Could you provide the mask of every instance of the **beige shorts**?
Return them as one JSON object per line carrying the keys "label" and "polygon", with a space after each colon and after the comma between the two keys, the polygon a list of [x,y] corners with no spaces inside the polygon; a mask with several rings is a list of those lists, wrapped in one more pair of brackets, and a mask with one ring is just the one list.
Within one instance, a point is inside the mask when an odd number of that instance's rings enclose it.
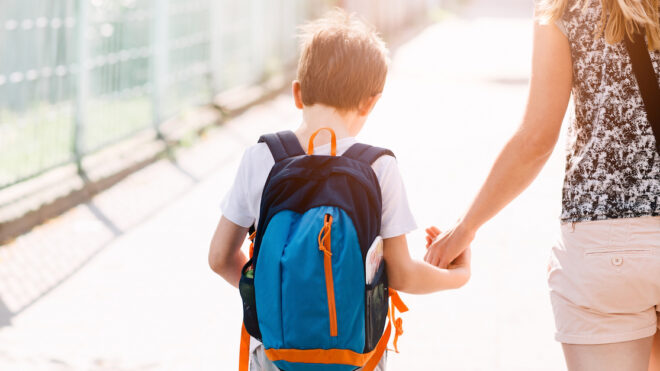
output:
{"label": "beige shorts", "polygon": [[660,325],[660,217],[642,217],[562,224],[559,238],[553,249],[548,271],[548,281],[556,325],[556,339],[560,342],[570,344],[599,344],[623,342],[653,336]]}

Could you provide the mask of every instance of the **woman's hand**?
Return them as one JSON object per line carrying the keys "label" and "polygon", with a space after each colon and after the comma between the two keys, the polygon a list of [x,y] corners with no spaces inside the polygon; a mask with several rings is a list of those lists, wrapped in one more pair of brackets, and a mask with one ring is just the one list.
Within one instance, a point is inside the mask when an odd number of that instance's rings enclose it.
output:
{"label": "woman's hand", "polygon": [[457,266],[464,266],[466,263],[469,270],[470,256],[470,245],[474,238],[475,233],[468,230],[459,223],[454,226],[454,227],[443,233],[436,227],[431,227],[426,230],[427,252],[424,259],[427,263],[443,268],[453,269]]}

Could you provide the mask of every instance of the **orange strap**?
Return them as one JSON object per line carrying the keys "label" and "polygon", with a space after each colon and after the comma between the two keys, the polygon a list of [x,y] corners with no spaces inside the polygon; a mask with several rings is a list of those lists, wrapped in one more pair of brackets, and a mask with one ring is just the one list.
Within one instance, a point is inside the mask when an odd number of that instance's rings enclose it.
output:
{"label": "orange strap", "polygon": [[336,156],[336,149],[337,145],[336,140],[336,136],[334,130],[330,128],[326,127],[319,129],[311,135],[310,139],[309,140],[308,150],[308,154],[312,155],[314,152],[314,140],[317,134],[322,131],[326,130],[330,131],[331,135],[331,154],[332,156]]}
{"label": "orange strap", "polygon": [[291,362],[307,363],[328,364],[337,363],[358,366],[363,366],[363,371],[373,371],[378,365],[383,355],[387,348],[392,331],[392,327],[395,326],[395,334],[394,345],[396,350],[397,337],[403,333],[401,318],[394,318],[394,310],[405,312],[409,310],[395,290],[389,289],[390,297],[392,306],[388,312],[389,321],[381,338],[376,346],[371,352],[364,354],[357,353],[349,350],[337,349],[309,349],[305,350],[293,349],[269,349],[265,350],[266,355],[271,361],[284,360]]}
{"label": "orange strap", "polygon": [[249,249],[249,258],[251,258],[253,257],[254,247],[254,240],[256,235],[256,231],[252,233],[248,238],[251,242]]}
{"label": "orange strap", "polygon": [[265,354],[273,362],[281,360],[296,363],[325,364],[341,364],[359,367],[367,361],[371,353],[365,354],[360,353],[345,349],[266,349]]}
{"label": "orange strap", "polygon": [[388,342],[391,335],[391,322],[388,322],[387,326],[382,336],[377,345],[371,353],[371,357],[367,363],[363,367],[363,371],[373,371],[378,365],[387,347]]}
{"label": "orange strap", "polygon": [[391,326],[389,322],[387,327],[377,346],[370,352],[364,354],[345,349],[265,349],[266,356],[272,361],[284,360],[290,362],[300,363],[333,364],[339,364],[352,365],[358,367],[363,366],[364,371],[372,371],[378,364],[387,346],[391,331]]}
{"label": "orange strap", "polygon": [[[249,354],[250,340],[250,336],[246,329],[244,324],[242,324],[240,345],[239,356],[239,371],[248,371],[249,363]],[[256,230],[248,237],[251,242],[249,250],[249,256],[251,259],[253,255],[254,245],[254,239],[256,235]]]}
{"label": "orange strap", "polygon": [[397,291],[391,288],[388,289],[388,290],[391,301],[393,305],[400,313],[404,313],[408,311],[408,307],[404,304]]}
{"label": "orange strap", "polygon": [[247,331],[243,323],[242,327],[240,344],[239,365],[239,371],[248,371],[249,364],[250,342],[250,336]]}
{"label": "orange strap", "polygon": [[396,290],[390,288],[389,293],[392,305],[388,313],[390,321],[395,328],[395,333],[393,343],[394,349],[396,353],[399,353],[398,348],[398,337],[403,334],[403,322],[401,318],[396,318],[396,309],[401,313],[407,312],[408,310],[407,306],[404,304]]}
{"label": "orange strap", "polygon": [[363,354],[344,349],[265,349],[266,356],[272,361],[284,360],[289,362],[319,364],[339,364],[352,365],[357,367],[362,366],[364,371],[373,371],[378,365],[387,347],[392,331],[392,323],[389,321],[382,336],[375,348],[371,352]]}

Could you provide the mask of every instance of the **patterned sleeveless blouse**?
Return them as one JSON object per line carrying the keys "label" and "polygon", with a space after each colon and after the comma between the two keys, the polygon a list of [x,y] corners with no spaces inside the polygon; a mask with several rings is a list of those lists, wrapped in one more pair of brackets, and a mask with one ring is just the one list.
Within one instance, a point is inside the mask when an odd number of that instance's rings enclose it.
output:
{"label": "patterned sleeveless blouse", "polygon": [[[624,42],[613,45],[606,43],[604,38],[594,36],[600,21],[602,10],[600,0],[590,0],[589,7],[583,11],[582,6],[571,10],[574,1],[569,1],[568,9],[558,24],[566,34],[570,43],[573,68],[573,79],[572,94],[575,107],[568,130],[566,170],[562,195],[562,222],[573,222],[660,215],[660,158],[655,149],[655,138],[651,126],[646,117],[644,106]],[[660,52],[656,51],[650,54],[656,73],[660,77]]]}

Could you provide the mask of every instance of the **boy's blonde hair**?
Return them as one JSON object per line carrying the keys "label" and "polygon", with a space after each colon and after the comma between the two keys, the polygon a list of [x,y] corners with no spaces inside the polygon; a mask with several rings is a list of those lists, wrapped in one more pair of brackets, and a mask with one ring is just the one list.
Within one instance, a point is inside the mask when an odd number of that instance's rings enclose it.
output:
{"label": "boy's blonde hair", "polygon": [[298,65],[297,78],[300,83],[303,104],[310,106],[318,103],[333,107],[341,111],[355,110],[364,99],[381,93],[385,83],[388,67],[388,52],[385,44],[376,31],[355,16],[339,9],[335,9],[320,19],[308,23],[300,28],[301,53]]}
{"label": "boy's blonde hair", "polygon": [[[647,42],[650,50],[660,50],[660,41],[659,0],[577,0],[571,9],[576,9],[581,6],[585,8],[589,5],[590,1],[601,1],[603,10],[600,25],[597,31],[597,36],[604,36],[606,41],[611,44],[619,43],[627,34],[632,40],[632,35],[642,27],[645,27]],[[537,6],[537,15],[543,23],[554,22],[562,17],[568,6],[569,0],[540,0]]]}

